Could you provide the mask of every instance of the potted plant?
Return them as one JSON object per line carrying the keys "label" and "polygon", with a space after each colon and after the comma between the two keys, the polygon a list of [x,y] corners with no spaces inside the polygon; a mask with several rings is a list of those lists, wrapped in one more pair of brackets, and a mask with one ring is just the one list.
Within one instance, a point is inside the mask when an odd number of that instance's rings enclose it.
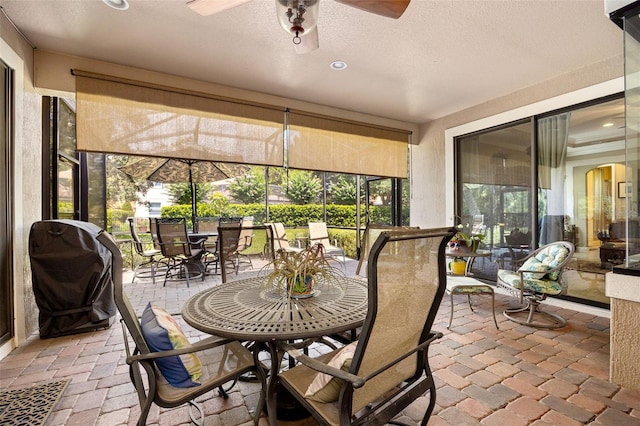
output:
{"label": "potted plant", "polygon": [[467,263],[465,259],[461,257],[454,257],[452,261],[448,263],[448,267],[452,274],[457,275],[464,275],[466,270],[466,267]]}
{"label": "potted plant", "polygon": [[273,267],[266,275],[267,280],[266,284],[286,293],[288,297],[295,298],[313,297],[314,293],[314,284],[321,282],[330,285],[336,283],[338,278],[344,276],[341,270],[331,265],[325,255],[323,244],[316,244],[306,249],[301,251],[292,251],[278,250],[275,254],[275,259],[264,266],[263,271]]}
{"label": "potted plant", "polygon": [[484,238],[484,234],[478,234],[468,233],[464,231],[464,227],[460,224],[456,233],[450,240],[448,244],[450,251],[465,252],[469,252],[473,253],[477,250],[480,243]]}

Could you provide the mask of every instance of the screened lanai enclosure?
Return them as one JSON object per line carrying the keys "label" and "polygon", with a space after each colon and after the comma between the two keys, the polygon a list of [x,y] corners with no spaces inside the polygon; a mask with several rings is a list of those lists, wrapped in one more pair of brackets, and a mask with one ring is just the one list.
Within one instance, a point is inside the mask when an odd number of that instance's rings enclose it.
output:
{"label": "screened lanai enclosure", "polygon": [[[123,226],[115,232],[126,233],[126,216],[183,215],[191,228],[193,212],[203,216],[241,215],[254,217],[256,225],[276,220],[290,226],[306,226],[308,221],[326,221],[330,227],[346,228],[352,231],[353,253],[357,252],[357,227],[364,227],[367,222],[390,224],[408,223],[408,148],[412,132],[289,109],[283,105],[267,105],[244,100],[224,98],[191,91],[74,70],[77,91],[75,100],[49,98],[50,116],[59,118],[50,125],[51,195],[48,214],[89,221],[112,231],[117,217]],[[182,159],[186,161],[207,161],[219,167],[228,178],[196,183],[190,188],[188,182],[166,184],[122,177],[116,171],[145,157]],[[193,204],[188,214],[177,206],[183,204]],[[192,202],[180,201],[186,193]]]}

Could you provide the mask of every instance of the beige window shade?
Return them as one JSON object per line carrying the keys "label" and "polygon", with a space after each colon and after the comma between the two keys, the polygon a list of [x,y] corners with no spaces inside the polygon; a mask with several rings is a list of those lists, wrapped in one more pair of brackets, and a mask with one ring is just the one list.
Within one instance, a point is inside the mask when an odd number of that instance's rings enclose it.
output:
{"label": "beige window shade", "polygon": [[342,121],[328,117],[317,116],[296,111],[290,111],[288,119],[289,142],[287,153],[288,167],[292,168],[346,173],[376,176],[406,178],[408,171],[408,145],[410,132],[401,130],[377,127],[361,123]]}
{"label": "beige window shade", "polygon": [[78,150],[97,152],[231,162],[248,164],[282,166],[284,156],[283,135],[284,111],[280,108],[215,97],[205,94],[84,72],[76,70],[77,136]]}

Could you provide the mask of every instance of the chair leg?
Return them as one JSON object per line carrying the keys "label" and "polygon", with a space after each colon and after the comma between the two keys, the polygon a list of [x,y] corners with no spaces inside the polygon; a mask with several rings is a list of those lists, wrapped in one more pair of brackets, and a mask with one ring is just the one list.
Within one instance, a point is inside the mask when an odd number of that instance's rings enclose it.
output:
{"label": "chair leg", "polygon": [[[521,308],[508,309],[503,312],[503,315],[510,320],[519,324],[538,328],[551,329],[560,328],[566,326],[566,320],[559,315],[540,310],[540,304],[538,300],[534,299],[527,299],[527,305]],[[528,316],[526,320],[522,319],[520,313],[524,313]],[[542,318],[542,320],[536,320],[536,318]]]}
{"label": "chair leg", "polygon": [[[189,409],[189,415],[192,423],[200,426],[204,425],[204,421],[205,417],[204,412],[202,405],[192,400],[188,401]],[[197,418],[193,411],[197,411],[198,414]]]}
{"label": "chair leg", "polygon": [[467,294],[468,302],[471,312],[475,312],[474,311],[471,301],[471,295],[469,294]]}
{"label": "chair leg", "polygon": [[130,366],[130,377],[138,394],[139,404],[140,402],[141,413],[136,426],[145,426],[148,415],[153,402],[154,396],[157,390],[156,385],[156,379],[155,374],[151,367],[147,364],[140,365],[145,369],[148,377],[150,377],[148,391],[145,391],[143,382],[140,371],[138,369],[140,364],[135,363]]}
{"label": "chair leg", "polygon": [[450,298],[450,317],[447,329],[450,329],[453,319],[454,313],[454,307],[453,292],[451,291],[449,292]]}
{"label": "chair leg", "polygon": [[421,423],[421,426],[426,426],[432,414],[435,407],[436,399],[436,386],[433,380],[429,389],[429,404],[426,411]]}
{"label": "chair leg", "polygon": [[491,294],[492,312],[494,323],[496,327],[497,330],[499,330],[499,328],[495,314],[495,294],[492,290]]}

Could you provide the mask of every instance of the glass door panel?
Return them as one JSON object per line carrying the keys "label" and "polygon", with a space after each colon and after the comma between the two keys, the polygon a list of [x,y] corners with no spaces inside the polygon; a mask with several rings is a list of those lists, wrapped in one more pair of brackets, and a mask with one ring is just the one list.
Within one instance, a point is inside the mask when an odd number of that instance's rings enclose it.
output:
{"label": "glass door panel", "polygon": [[473,264],[472,271],[477,277],[495,280],[498,266],[508,267],[512,259],[526,254],[532,240],[532,210],[531,180],[532,172],[531,149],[533,134],[532,121],[529,120],[482,133],[457,138],[458,171],[458,188],[457,224],[461,224],[469,232],[483,235],[482,249],[492,250],[492,256],[497,262],[482,258]]}
{"label": "glass door panel", "polygon": [[538,119],[538,212],[540,220],[539,245],[559,240],[571,241],[577,249],[563,275],[566,287],[559,297],[605,307],[610,303],[604,292],[604,276],[614,265],[624,262],[624,231],[625,205],[629,197],[633,196],[626,187],[625,176],[632,172],[625,167],[624,138],[624,100],[618,97]]}

